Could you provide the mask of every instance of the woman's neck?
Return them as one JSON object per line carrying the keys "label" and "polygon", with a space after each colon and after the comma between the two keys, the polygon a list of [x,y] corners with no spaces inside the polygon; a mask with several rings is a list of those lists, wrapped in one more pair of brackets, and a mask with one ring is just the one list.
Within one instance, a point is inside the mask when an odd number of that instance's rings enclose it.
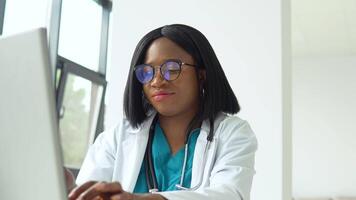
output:
{"label": "woman's neck", "polygon": [[[187,130],[189,124],[194,117],[196,115],[197,111],[192,110],[189,112],[185,112],[181,114],[173,116],[167,116],[159,115],[159,119],[160,125],[163,130],[171,149],[171,153],[174,154],[182,147],[184,146],[186,138]],[[192,127],[195,128],[197,127]]]}

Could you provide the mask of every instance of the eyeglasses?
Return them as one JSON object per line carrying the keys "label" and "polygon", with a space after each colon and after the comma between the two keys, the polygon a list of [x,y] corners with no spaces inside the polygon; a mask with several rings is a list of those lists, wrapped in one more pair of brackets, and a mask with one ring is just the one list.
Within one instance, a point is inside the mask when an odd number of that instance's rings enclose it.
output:
{"label": "eyeglasses", "polygon": [[[185,63],[177,59],[169,59],[164,62],[164,63],[160,65],[160,72],[162,76],[165,80],[170,81],[176,80],[179,76],[181,72],[182,65],[186,65],[194,67],[196,67],[195,65],[187,63]],[[152,66],[148,64],[140,64],[142,65],[137,65],[134,69],[136,77],[142,84],[145,84],[149,82],[154,78],[155,72],[155,68]]]}

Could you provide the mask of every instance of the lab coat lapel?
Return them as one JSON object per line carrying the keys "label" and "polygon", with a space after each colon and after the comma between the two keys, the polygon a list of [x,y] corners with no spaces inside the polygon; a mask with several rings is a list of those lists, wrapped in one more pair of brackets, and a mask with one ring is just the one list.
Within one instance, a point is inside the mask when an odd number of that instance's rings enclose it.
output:
{"label": "lab coat lapel", "polygon": [[[200,180],[203,172],[204,174],[202,178],[203,178],[203,184],[200,186],[203,186],[206,178],[206,174],[207,174],[211,173],[207,170],[209,170],[213,160],[214,153],[216,149],[216,142],[214,138],[208,150],[206,155],[204,155],[204,153],[207,143],[207,137],[210,129],[209,127],[209,123],[205,120],[202,125],[200,133],[198,137],[197,142],[195,148],[193,162],[192,168],[192,172],[191,187],[194,187],[200,184]],[[205,158],[206,160],[205,166],[202,166],[204,161]]]}
{"label": "lab coat lapel", "polygon": [[126,157],[125,162],[121,164],[123,168],[122,173],[122,185],[125,190],[131,192],[133,191],[142,165],[147,144],[149,132],[149,128],[152,122],[154,115],[147,120],[143,123],[139,131],[134,133],[128,133],[131,134],[129,141],[123,143],[124,146],[123,151],[123,156]]}
{"label": "lab coat lapel", "polygon": [[205,139],[207,135],[203,129],[202,129],[198,137],[195,148],[194,153],[192,168],[192,172],[191,187],[192,187],[196,186],[199,182],[199,181],[201,174],[202,168],[201,166],[203,161],[203,157],[206,141],[206,139]]}
{"label": "lab coat lapel", "polygon": [[[192,172],[191,188],[192,188],[200,184],[200,179],[203,174],[202,182],[199,188],[203,187],[204,185],[209,184],[208,179],[210,175],[214,162],[218,145],[218,139],[219,135],[217,130],[219,129],[220,122],[226,117],[223,113],[219,113],[216,117],[214,121],[214,136],[208,149],[206,155],[204,155],[205,148],[207,144],[207,137],[209,133],[210,129],[210,124],[208,120],[204,120],[201,127],[201,131],[196,144],[193,161]],[[204,159],[206,159],[205,165],[203,166]]]}

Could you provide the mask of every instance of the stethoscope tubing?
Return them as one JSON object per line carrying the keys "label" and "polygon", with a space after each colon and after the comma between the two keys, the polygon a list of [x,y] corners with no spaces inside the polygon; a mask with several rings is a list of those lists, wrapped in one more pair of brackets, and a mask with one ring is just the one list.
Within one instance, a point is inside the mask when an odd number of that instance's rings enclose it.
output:
{"label": "stethoscope tubing", "polygon": [[[152,158],[152,147],[154,131],[154,127],[158,119],[158,116],[156,115],[151,125],[149,132],[149,138],[145,154],[146,166],[146,180],[148,187],[150,193],[158,192],[158,186],[155,173],[154,170]],[[187,162],[188,152],[188,139],[185,144],[185,149],[183,165],[182,166],[182,170],[179,184],[176,184],[176,188],[180,190],[185,190],[192,191],[198,189],[201,185],[203,180],[204,170],[204,168],[202,171],[200,175],[198,184],[193,187],[188,188],[183,186],[183,182],[185,174],[185,170]],[[207,152],[213,139],[212,133],[213,134],[212,130],[211,129],[209,135],[207,138],[207,144],[206,142],[203,158],[202,165],[200,166],[204,167],[207,161]]]}
{"label": "stethoscope tubing", "polygon": [[[199,181],[198,184],[193,187],[189,188],[185,187],[183,187],[182,182],[183,184],[182,180],[180,184],[176,184],[176,188],[180,190],[193,191],[198,189],[201,185],[203,181],[203,179],[204,169],[203,169],[199,177]],[[207,143],[205,147],[203,159],[202,164],[201,166],[204,167],[206,163],[207,159],[207,152],[210,146],[211,142],[212,141],[207,140]]]}

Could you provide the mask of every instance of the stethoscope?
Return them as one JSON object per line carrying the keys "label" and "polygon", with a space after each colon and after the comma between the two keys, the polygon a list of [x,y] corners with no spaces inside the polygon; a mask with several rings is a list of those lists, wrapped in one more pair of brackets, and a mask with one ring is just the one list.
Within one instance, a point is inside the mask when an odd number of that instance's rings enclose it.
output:
{"label": "stethoscope", "polygon": [[[145,170],[146,180],[148,187],[150,193],[158,192],[158,186],[152,158],[152,145],[154,134],[155,124],[157,123],[158,119],[158,113],[154,118],[149,130],[149,136],[148,143],[146,148],[145,157]],[[207,139],[207,144],[206,142],[203,158],[202,165],[203,169],[200,175],[198,184],[197,184],[193,187],[188,188],[183,186],[183,182],[185,174],[185,170],[187,162],[188,154],[188,140],[189,136],[187,133],[187,138],[185,143],[184,152],[184,157],[181,174],[179,184],[176,184],[176,188],[179,190],[194,190],[198,189],[201,185],[203,181],[204,167],[206,165],[207,157],[207,152],[210,146],[213,139],[214,130],[212,120],[210,120],[210,125],[211,125],[209,133]]]}

